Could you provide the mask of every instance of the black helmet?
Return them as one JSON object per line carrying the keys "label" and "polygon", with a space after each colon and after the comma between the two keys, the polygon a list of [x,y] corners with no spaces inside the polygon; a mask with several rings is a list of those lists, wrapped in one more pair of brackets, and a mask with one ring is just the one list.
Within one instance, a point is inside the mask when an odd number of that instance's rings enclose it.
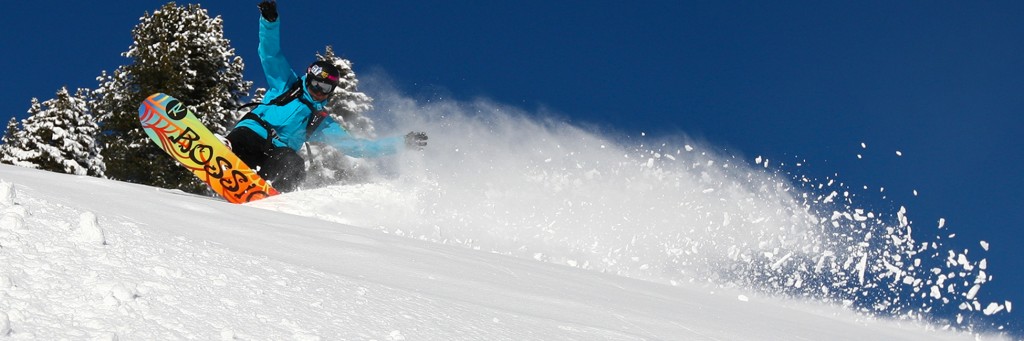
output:
{"label": "black helmet", "polygon": [[336,66],[329,62],[325,61],[317,61],[310,65],[307,69],[306,85],[308,90],[318,92],[324,95],[328,95],[333,93],[334,88],[338,86],[340,82],[341,72]]}

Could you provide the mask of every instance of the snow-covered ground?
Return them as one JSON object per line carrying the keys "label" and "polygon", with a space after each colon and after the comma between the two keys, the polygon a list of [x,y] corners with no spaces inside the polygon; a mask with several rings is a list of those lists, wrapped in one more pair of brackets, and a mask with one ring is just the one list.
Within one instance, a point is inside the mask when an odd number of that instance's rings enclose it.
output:
{"label": "snow-covered ground", "polygon": [[685,138],[620,137],[575,126],[483,100],[471,102],[413,100],[386,88],[376,96],[374,116],[383,131],[427,130],[432,138],[426,151],[360,163],[348,185],[306,189],[244,205],[232,205],[216,199],[95,178],[60,175],[0,164],[0,338],[56,340],[252,339],[257,340],[906,340],[973,339],[973,333],[1007,333],[1013,303],[981,290],[992,278],[985,255],[990,243],[979,240],[983,252],[969,253],[940,219],[938,226],[915,225],[906,207],[862,196],[835,177],[812,178],[779,169],[771,159],[719,155],[716,148]]}
{"label": "snow-covered ground", "polygon": [[[353,189],[336,188],[282,195],[247,207],[177,192],[87,177],[56,174],[0,164],[0,339],[155,340],[159,339],[240,340],[902,340],[973,339],[969,336],[912,322],[895,322],[865,317],[837,307],[763,297],[740,289],[724,289],[694,284],[666,285],[394,235],[313,217],[302,217],[272,209],[328,196],[342,197]],[[340,197],[334,205],[308,206],[309,215],[339,216],[352,208]]]}

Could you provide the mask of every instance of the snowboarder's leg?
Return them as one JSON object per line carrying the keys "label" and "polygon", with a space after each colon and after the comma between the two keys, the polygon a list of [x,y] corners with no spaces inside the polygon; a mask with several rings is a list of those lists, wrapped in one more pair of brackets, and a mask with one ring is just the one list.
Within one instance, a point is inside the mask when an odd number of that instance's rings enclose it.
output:
{"label": "snowboarder's leg", "polygon": [[232,150],[245,164],[254,169],[262,168],[268,156],[267,151],[268,142],[266,138],[260,136],[253,131],[244,127],[232,130],[226,137],[230,142]]}
{"label": "snowboarder's leg", "polygon": [[305,178],[306,174],[304,161],[298,153],[290,148],[279,147],[271,150],[266,160],[264,165],[259,172],[265,179],[269,180],[276,189],[283,192],[295,191]]}

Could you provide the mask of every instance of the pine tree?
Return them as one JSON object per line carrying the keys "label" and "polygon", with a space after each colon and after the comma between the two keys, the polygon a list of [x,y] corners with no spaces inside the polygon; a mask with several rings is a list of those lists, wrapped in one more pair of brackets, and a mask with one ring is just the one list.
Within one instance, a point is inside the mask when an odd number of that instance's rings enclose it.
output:
{"label": "pine tree", "polygon": [[41,103],[37,99],[33,99],[29,115],[22,124],[23,129],[19,131],[14,121],[8,123],[8,132],[13,138],[5,138],[6,149],[3,158],[3,162],[50,171],[80,175],[103,176],[103,168],[95,138],[98,132],[98,127],[88,108],[88,89],[79,89],[73,96],[63,86],[57,93],[55,98]]}
{"label": "pine tree", "polygon": [[72,153],[74,161],[85,169],[85,174],[98,177],[105,177],[106,166],[102,156],[102,148],[99,141],[99,137],[101,133],[94,109],[95,105],[95,101],[93,97],[94,91],[87,89],[78,89],[72,100],[79,105],[82,111],[72,111],[67,114],[78,114],[78,116],[69,116],[75,119],[70,121],[75,129],[75,143],[72,145],[77,147]]}
{"label": "pine tree", "polygon": [[[326,106],[333,119],[338,122],[354,136],[365,138],[376,138],[373,120],[362,114],[373,109],[371,97],[357,90],[358,80],[352,67],[352,61],[336,56],[331,46],[327,46],[324,54],[317,54],[317,59],[331,62],[341,70],[342,75],[339,86],[335,90],[333,95]],[[343,182],[358,182],[365,181],[369,176],[368,171],[369,167],[361,167],[361,163],[366,161],[349,158],[339,151],[327,145],[311,143],[311,154],[308,160],[310,166],[307,175],[306,186],[317,187]]]}
{"label": "pine tree", "polygon": [[[23,148],[23,138],[24,134],[19,128],[20,123],[15,117],[11,117],[6,128],[5,133],[2,139],[2,145],[0,145],[0,163],[16,165],[31,168],[35,168],[35,166],[21,160],[30,156]],[[38,107],[38,101],[33,98],[33,108]],[[30,113],[33,111],[30,108]]]}
{"label": "pine tree", "polygon": [[[41,151],[35,147],[35,140],[23,129],[18,129],[16,120],[12,117],[8,124],[4,139],[4,144],[3,153],[0,157],[0,162],[28,168],[41,168],[38,164],[29,161],[27,160],[36,159],[41,155]],[[41,104],[37,98],[32,98],[28,114],[30,118],[36,116],[42,111]],[[21,126],[25,125],[24,119]]]}
{"label": "pine tree", "polygon": [[104,72],[98,79],[102,84],[97,91],[96,111],[99,115],[102,128],[103,156],[107,166],[106,174],[112,179],[185,190],[193,193],[207,192],[206,186],[152,143],[141,128],[137,116],[138,108],[146,97],[157,92],[167,93],[184,102],[213,133],[225,134],[235,121],[234,112],[248,92],[251,83],[243,79],[244,63],[223,35],[222,18],[210,18],[206,10],[197,5],[178,6],[171,2],[151,14],[146,13],[133,30],[134,44],[122,55],[131,59],[133,64],[120,67],[110,75]]}
{"label": "pine tree", "polygon": [[5,133],[2,139],[2,144],[5,145],[11,143],[11,140],[17,132],[19,130],[18,125],[19,125],[18,121],[15,117],[11,117],[9,121],[5,130]]}
{"label": "pine tree", "polygon": [[5,129],[5,133],[0,141],[0,163],[4,160],[6,155],[8,155],[10,148],[12,144],[16,143],[16,136],[19,130],[19,121],[15,117],[11,117]]}
{"label": "pine tree", "polygon": [[345,128],[356,136],[368,138],[374,138],[376,135],[372,120],[362,114],[373,109],[373,98],[357,90],[358,80],[352,66],[354,64],[349,60],[336,56],[331,46],[327,46],[324,54],[317,54],[317,59],[331,62],[341,70],[342,75],[339,86],[335,90],[327,105],[328,110],[338,122],[342,123]]}

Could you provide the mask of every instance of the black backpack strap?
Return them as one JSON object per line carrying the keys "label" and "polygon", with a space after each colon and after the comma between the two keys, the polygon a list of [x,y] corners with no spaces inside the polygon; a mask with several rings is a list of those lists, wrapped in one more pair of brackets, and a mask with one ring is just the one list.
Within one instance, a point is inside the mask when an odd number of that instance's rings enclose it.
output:
{"label": "black backpack strap", "polygon": [[269,151],[270,149],[274,148],[273,141],[277,136],[276,130],[260,116],[250,111],[241,118],[241,120],[253,120],[266,130],[267,132],[266,144],[265,149]]}
{"label": "black backpack strap", "polygon": [[325,119],[329,114],[324,110],[317,111],[312,103],[304,98],[300,97],[298,99],[310,109],[310,116],[307,122],[306,129],[306,141],[310,138],[319,126]]}
{"label": "black backpack strap", "polygon": [[[296,99],[306,105],[310,112],[306,127],[306,141],[310,138],[323,121],[328,117],[328,113],[324,110],[317,111],[314,104],[302,97],[302,80],[300,79],[291,85],[288,91],[283,93],[267,103],[254,102],[239,107],[240,110],[261,105],[271,105],[282,106],[287,104]],[[260,116],[255,114],[251,111],[242,117],[242,120],[251,119],[255,121],[268,131],[268,142],[272,146],[272,140],[277,137],[276,131],[266,122]]]}
{"label": "black backpack strap", "polygon": [[293,100],[297,98],[302,100],[302,80],[300,79],[294,82],[289,89],[274,99],[267,103],[269,105],[274,105],[281,106],[285,105],[289,103]]}
{"label": "black backpack strap", "polygon": [[269,102],[265,103],[258,101],[239,106],[236,110],[241,110],[256,107],[262,105],[273,105],[282,106],[290,102],[296,98],[301,98],[301,80],[300,80],[293,83],[290,88]]}
{"label": "black backpack strap", "polygon": [[[307,103],[301,96],[301,79],[293,83],[289,89],[269,102],[263,103],[258,101],[240,106],[238,110],[250,108],[254,108],[261,105],[271,105],[282,106],[287,104],[298,97],[312,109],[311,103]],[[276,130],[260,116],[254,113],[250,110],[239,121],[248,119],[256,122],[267,131],[267,143],[266,147],[268,151],[274,147],[273,141],[277,136]]]}
{"label": "black backpack strap", "polygon": [[251,103],[245,104],[241,106],[240,106],[235,110],[242,110],[250,108],[253,108],[263,104],[264,103],[258,102],[253,102]]}

